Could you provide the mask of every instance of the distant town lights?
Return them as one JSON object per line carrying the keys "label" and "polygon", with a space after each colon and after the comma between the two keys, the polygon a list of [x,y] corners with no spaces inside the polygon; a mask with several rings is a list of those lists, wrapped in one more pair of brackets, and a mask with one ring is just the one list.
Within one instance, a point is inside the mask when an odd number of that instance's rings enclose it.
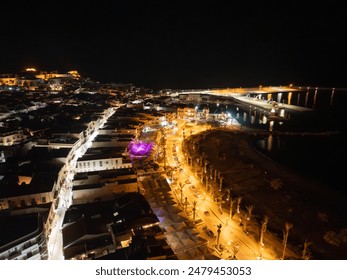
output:
{"label": "distant town lights", "polygon": [[30,72],[36,72],[37,71],[36,68],[26,68],[25,71]]}

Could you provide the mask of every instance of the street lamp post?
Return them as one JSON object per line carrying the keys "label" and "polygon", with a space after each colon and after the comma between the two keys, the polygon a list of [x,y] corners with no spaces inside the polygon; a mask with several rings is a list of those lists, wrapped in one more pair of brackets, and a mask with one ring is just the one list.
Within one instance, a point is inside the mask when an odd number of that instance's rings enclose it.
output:
{"label": "street lamp post", "polygon": [[217,226],[218,230],[217,228],[217,245],[216,246],[218,250],[219,248],[219,243],[221,231],[222,225],[220,224],[218,225]]}
{"label": "street lamp post", "polygon": [[175,179],[176,172],[174,171],[173,170],[171,177],[171,182],[173,183]]}

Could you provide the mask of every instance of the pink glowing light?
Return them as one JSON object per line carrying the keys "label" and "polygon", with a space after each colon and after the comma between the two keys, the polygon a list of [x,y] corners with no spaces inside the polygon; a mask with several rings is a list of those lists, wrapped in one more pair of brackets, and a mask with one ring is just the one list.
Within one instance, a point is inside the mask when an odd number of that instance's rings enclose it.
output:
{"label": "pink glowing light", "polygon": [[149,156],[151,152],[153,147],[153,143],[151,142],[145,142],[141,140],[137,140],[137,141],[132,140],[129,144],[128,149],[130,153],[130,157],[132,158],[137,157],[147,157]]}

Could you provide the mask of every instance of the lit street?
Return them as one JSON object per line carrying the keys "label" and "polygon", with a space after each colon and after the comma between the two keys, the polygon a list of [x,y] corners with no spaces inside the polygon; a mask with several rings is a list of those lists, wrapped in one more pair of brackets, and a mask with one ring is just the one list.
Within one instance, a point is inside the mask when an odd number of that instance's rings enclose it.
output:
{"label": "lit street", "polygon": [[[232,219],[229,219],[229,211],[221,211],[221,207],[213,200],[210,192],[206,190],[206,186],[201,184],[200,178],[196,176],[188,165],[186,158],[182,150],[183,133],[188,137],[192,135],[200,133],[206,130],[209,127],[205,125],[187,125],[184,120],[178,119],[177,128],[167,131],[166,136],[167,140],[166,147],[167,165],[174,167],[178,167],[177,171],[174,171],[172,186],[177,198],[183,209],[186,209],[192,220],[193,216],[193,205],[196,201],[195,217],[196,223],[196,227],[209,242],[209,247],[216,249],[218,241],[218,249],[214,251],[218,257],[225,259],[232,258],[234,253],[236,258],[243,260],[266,259],[277,259],[272,251],[266,249],[266,245],[271,243],[271,247],[278,246],[279,252],[283,246],[281,240],[278,240],[268,232],[265,233],[265,245],[261,253],[259,243],[256,241],[244,231],[243,227],[239,225],[239,213],[233,214]],[[212,230],[214,237],[210,237],[205,233],[208,229]],[[286,254],[288,256],[296,254],[287,249]],[[232,125],[229,129],[240,129],[238,125]],[[218,240],[218,225],[220,228],[220,235]],[[199,223],[200,218],[203,222]]]}
{"label": "lit street", "polygon": [[54,211],[55,215],[50,226],[51,230],[47,244],[49,254],[48,259],[55,260],[59,260],[64,259],[63,248],[63,239],[61,230],[66,210],[67,210],[72,203],[72,182],[77,159],[83,155],[91,145],[94,138],[98,135],[98,131],[106,122],[108,118],[114,114],[115,110],[114,108],[108,108],[101,117],[88,128],[89,132],[84,139],[80,139],[76,145],[69,154],[68,159],[65,165],[62,169],[64,174],[62,178],[63,184],[58,186],[59,193],[57,197],[58,204]]}

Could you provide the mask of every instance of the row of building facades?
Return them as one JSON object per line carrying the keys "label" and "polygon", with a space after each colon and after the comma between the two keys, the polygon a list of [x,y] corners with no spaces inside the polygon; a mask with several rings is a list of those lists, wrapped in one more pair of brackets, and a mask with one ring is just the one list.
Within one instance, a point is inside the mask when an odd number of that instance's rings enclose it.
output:
{"label": "row of building facades", "polygon": [[[27,86],[18,91],[12,91],[11,86],[24,86],[23,80],[15,75],[1,75],[0,80],[2,84],[0,114],[0,259],[49,259],[48,240],[52,230],[55,216],[59,205],[65,205],[66,210],[61,232],[63,239],[62,249],[65,259],[176,259],[174,253],[165,241],[157,219],[141,192],[137,172],[129,158],[128,147],[129,142],[138,136],[139,132],[147,122],[155,122],[153,114],[126,106],[140,94],[140,90],[131,85],[117,85],[105,86],[82,78],[74,71],[66,74],[50,73],[38,74],[32,81],[39,79],[56,85],[49,89],[36,86]],[[98,131],[91,145],[81,154],[77,154],[79,148],[94,131],[105,111],[117,107],[116,111]],[[71,201],[60,202],[59,192],[69,190],[73,193]],[[73,178],[68,178],[67,173],[73,174]],[[71,171],[71,162],[75,163]]]}

